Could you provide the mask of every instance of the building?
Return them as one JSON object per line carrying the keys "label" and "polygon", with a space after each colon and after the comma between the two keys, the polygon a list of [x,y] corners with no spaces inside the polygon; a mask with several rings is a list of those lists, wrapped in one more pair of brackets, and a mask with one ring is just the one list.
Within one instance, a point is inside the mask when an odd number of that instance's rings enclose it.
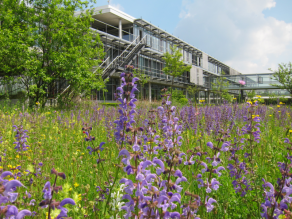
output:
{"label": "building", "polygon": [[[212,97],[216,97],[209,91],[211,82],[224,71],[226,75],[239,75],[239,72],[225,64],[184,41],[172,35],[158,27],[142,19],[137,19],[109,5],[94,8],[93,21],[91,25],[91,30],[99,34],[104,45],[104,49],[106,56],[103,63],[99,66],[103,68],[103,78],[109,78],[107,85],[108,92],[94,92],[92,98],[99,100],[114,100],[114,94],[120,82],[119,77],[120,72],[124,70],[125,65],[131,64],[142,70],[151,78],[150,82],[143,87],[143,95],[145,99],[155,100],[160,98],[160,90],[171,85],[171,77],[164,74],[162,70],[164,66],[162,57],[165,52],[170,52],[170,47],[176,45],[183,55],[183,60],[185,64],[192,65],[190,72],[186,72],[180,77],[174,79],[174,88],[183,90],[186,94],[186,87],[189,85],[197,85],[201,88],[200,95],[201,98]],[[237,90],[232,92],[239,94]]]}
{"label": "building", "polygon": [[[190,72],[186,72],[180,77],[174,78],[174,88],[182,90],[187,96],[186,87],[195,85],[200,88],[199,97],[209,103],[213,103],[217,102],[219,97],[212,90],[212,82],[221,77],[223,71],[225,79],[229,81],[228,91],[235,95],[246,96],[246,91],[251,90],[257,90],[257,93],[268,97],[269,94],[274,93],[277,95],[290,95],[287,91],[278,89],[270,84],[277,84],[278,82],[272,79],[272,73],[242,74],[220,61],[182,40],[172,35],[158,27],[142,19],[137,19],[109,5],[94,8],[93,21],[91,24],[91,29],[94,33],[99,34],[102,41],[106,55],[101,65],[96,67],[102,68],[102,75],[103,79],[109,79],[106,85],[107,92],[99,91],[92,91],[92,100],[102,100],[111,101],[115,100],[116,87],[120,86],[120,73],[125,70],[123,66],[131,64],[142,70],[150,77],[150,81],[143,88],[137,87],[143,94],[143,99],[156,100],[160,99],[161,95],[161,89],[169,87],[173,78],[164,74],[162,70],[164,68],[163,53],[171,52],[170,47],[176,45],[183,55],[182,59],[186,65],[192,65]],[[67,80],[59,79],[53,89],[48,89],[48,97],[52,100],[57,100],[57,95],[64,92],[70,87]],[[0,93],[7,92],[16,99],[19,91],[23,89],[20,84],[7,85],[0,85]],[[245,80],[247,85],[240,85],[239,80]],[[79,12],[74,14],[78,16]]]}

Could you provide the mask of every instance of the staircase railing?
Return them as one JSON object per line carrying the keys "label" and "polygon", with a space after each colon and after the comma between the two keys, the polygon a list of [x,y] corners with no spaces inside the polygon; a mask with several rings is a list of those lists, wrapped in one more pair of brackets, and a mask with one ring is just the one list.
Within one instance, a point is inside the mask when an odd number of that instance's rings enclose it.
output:
{"label": "staircase railing", "polygon": [[97,70],[103,66],[109,59],[111,57],[108,57],[97,67],[96,68],[93,72],[95,74]]}
{"label": "staircase railing", "polygon": [[145,44],[146,46],[147,39],[147,35],[143,37],[137,44],[127,55],[124,59],[122,63],[121,64],[122,66],[126,64],[128,64],[128,63],[132,58],[134,54],[135,56],[135,53],[141,49]]}
{"label": "staircase railing", "polygon": [[[104,69],[103,76],[102,75],[103,79],[104,79],[110,76],[112,71],[114,70],[116,66],[123,66],[128,63],[133,55],[134,54],[142,48],[145,44],[144,42],[146,41],[147,37],[148,36],[144,36],[140,41],[137,40],[141,37],[138,36],[122,53],[121,55],[116,57],[107,67],[108,68]],[[130,51],[127,50],[135,43],[136,44],[132,50]]]}
{"label": "staircase railing", "polygon": [[107,74],[110,73],[108,72],[115,68],[114,66],[121,62],[124,58],[125,54],[127,56],[128,51],[129,53],[129,48],[133,46],[134,44],[138,44],[139,43],[138,38],[139,40],[139,36],[134,40],[133,41],[130,45],[128,45],[126,49],[118,56],[114,59],[112,61],[104,70],[103,73],[103,77],[104,79],[107,78]]}

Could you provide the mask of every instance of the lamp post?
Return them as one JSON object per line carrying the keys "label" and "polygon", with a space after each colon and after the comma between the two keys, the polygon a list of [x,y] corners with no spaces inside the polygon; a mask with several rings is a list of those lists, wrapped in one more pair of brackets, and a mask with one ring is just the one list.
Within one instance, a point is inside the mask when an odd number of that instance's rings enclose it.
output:
{"label": "lamp post", "polygon": [[207,101],[207,98],[206,97],[208,89],[205,89],[205,103],[207,103],[206,99]]}

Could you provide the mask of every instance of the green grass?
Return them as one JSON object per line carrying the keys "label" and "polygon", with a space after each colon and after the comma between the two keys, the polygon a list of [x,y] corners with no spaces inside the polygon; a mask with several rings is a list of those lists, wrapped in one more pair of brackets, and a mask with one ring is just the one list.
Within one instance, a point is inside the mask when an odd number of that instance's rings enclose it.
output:
{"label": "green grass", "polygon": [[[46,108],[45,110],[37,109],[33,111],[23,111],[22,107],[15,107],[11,108],[3,107],[0,111],[0,134],[3,138],[0,145],[2,158],[1,167],[4,171],[10,170],[17,174],[16,166],[21,166],[21,172],[24,175],[19,178],[26,187],[16,189],[19,194],[18,201],[15,205],[20,209],[26,208],[37,213],[37,218],[44,218],[48,209],[38,208],[38,204],[43,198],[42,188],[47,180],[53,183],[54,177],[50,172],[53,167],[58,171],[66,173],[66,179],[57,178],[57,185],[63,185],[63,191],[54,194],[54,199],[60,201],[66,197],[74,198],[76,206],[67,206],[69,210],[68,215],[73,218],[84,218],[84,214],[91,218],[108,218],[114,214],[122,216],[125,212],[112,211],[113,206],[104,201],[98,201],[100,195],[96,190],[96,186],[111,189],[110,183],[117,179],[112,192],[117,191],[120,185],[119,180],[124,177],[128,177],[134,179],[133,176],[127,176],[119,165],[121,160],[118,158],[119,148],[114,139],[114,128],[108,129],[106,124],[115,120],[118,116],[117,112],[116,104],[106,104],[94,105],[86,103],[77,107],[66,110],[56,110],[52,108]],[[215,209],[210,213],[206,213],[206,209],[202,208],[198,213],[203,218],[260,218],[261,209],[260,205],[263,201],[262,178],[274,184],[280,175],[277,165],[277,161],[283,161],[287,151],[282,139],[286,137],[286,131],[290,129],[291,121],[290,114],[291,110],[289,107],[286,114],[277,119],[279,112],[275,109],[269,109],[265,114],[266,119],[261,122],[260,128],[262,133],[260,143],[254,146],[253,166],[254,174],[249,177],[253,189],[244,198],[235,193],[232,184],[233,179],[229,177],[228,171],[222,171],[222,176],[218,179],[221,184],[219,190],[211,192],[210,196],[216,199]],[[216,144],[214,134],[205,134],[204,127],[209,115],[204,115],[201,121],[202,127],[198,129],[197,134],[192,130],[187,130],[182,133],[183,143],[180,150],[184,152],[195,147],[198,151],[211,151],[205,144],[210,141]],[[183,167],[183,174],[189,181],[182,183],[183,188],[202,197],[206,195],[203,189],[199,189],[195,177],[203,167],[196,165]],[[29,151],[22,153],[16,152],[14,148],[15,134],[11,125],[21,125],[28,130],[29,140],[28,138]],[[97,147],[101,141],[106,142],[104,149],[101,153],[101,158],[105,159],[101,164],[97,164],[98,155],[89,155],[87,146]],[[92,144],[84,141],[85,135],[81,129],[86,126],[93,126],[92,134],[96,139]],[[26,170],[34,171],[40,162],[44,163],[41,169],[42,175],[32,176],[26,176]],[[22,199],[26,191],[30,192],[36,201],[36,206],[27,206],[30,199]],[[228,153],[222,153],[222,164],[226,169]],[[244,124],[242,120],[236,120],[234,125],[241,128]],[[141,114],[137,120],[140,125],[147,114]],[[145,104],[139,109],[147,111],[152,106]],[[239,159],[243,160],[245,149],[239,152]],[[236,136],[234,129],[229,140]],[[33,185],[29,183],[30,178],[33,178]],[[158,134],[163,134],[158,128]],[[93,211],[93,206],[99,210]],[[225,121],[227,125],[231,121]],[[176,211],[182,211],[178,207]],[[111,197],[108,202],[112,203]],[[279,124],[284,121],[284,125]]]}

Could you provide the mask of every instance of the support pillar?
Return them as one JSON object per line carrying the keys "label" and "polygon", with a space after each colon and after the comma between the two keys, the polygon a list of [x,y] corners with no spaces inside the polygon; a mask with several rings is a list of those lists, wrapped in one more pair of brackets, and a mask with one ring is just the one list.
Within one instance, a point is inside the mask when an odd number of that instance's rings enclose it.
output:
{"label": "support pillar", "polygon": [[186,88],[186,97],[188,100],[188,93]]}
{"label": "support pillar", "polygon": [[149,101],[151,104],[151,82],[149,82]]}
{"label": "support pillar", "polygon": [[122,21],[120,18],[119,23],[119,38],[122,39]]}
{"label": "support pillar", "polygon": [[208,104],[210,104],[210,91],[208,91]]}
{"label": "support pillar", "polygon": [[241,99],[240,97],[241,100],[239,101],[243,102],[243,90],[240,90],[241,92],[240,96],[241,94]]}

